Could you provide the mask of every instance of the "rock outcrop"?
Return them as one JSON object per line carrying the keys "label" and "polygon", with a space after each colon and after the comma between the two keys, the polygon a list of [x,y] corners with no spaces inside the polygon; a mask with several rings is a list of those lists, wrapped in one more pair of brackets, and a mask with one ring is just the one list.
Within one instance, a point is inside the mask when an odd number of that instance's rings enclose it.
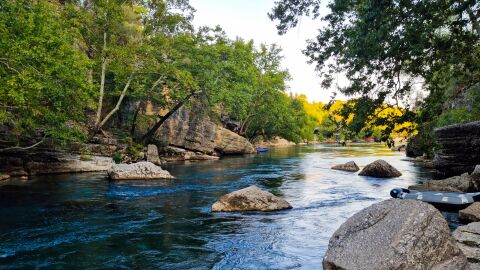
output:
{"label": "rock outcrop", "polygon": [[459,176],[456,176],[441,180],[429,180],[417,185],[410,186],[409,189],[417,190],[422,191],[434,191],[457,192],[476,192],[480,191],[480,176],[472,175],[467,174],[469,173],[465,173]]}
{"label": "rock outcrop", "polygon": [[214,141],[215,145],[214,148],[218,153],[223,154],[251,154],[256,152],[255,149],[251,143],[249,143],[247,139],[225,128],[219,127],[216,132],[216,136]]}
{"label": "rock outcrop", "polygon": [[440,145],[439,150],[435,152],[435,156],[433,163],[435,169],[445,176],[459,175],[466,172],[471,173],[477,164],[480,164],[480,121],[465,124],[451,125],[436,129],[434,133],[436,138],[436,142]]}
{"label": "rock outcrop", "polygon": [[291,209],[292,207],[287,201],[272,194],[268,192],[262,190],[254,186],[251,186],[246,188],[227,194],[223,196],[216,202],[212,206],[212,211],[215,212],[249,211],[270,211],[287,209]]}
{"label": "rock outcrop", "polygon": [[253,145],[244,138],[235,133],[216,124],[206,115],[198,112],[191,111],[184,107],[182,107],[164,123],[157,133],[158,138],[163,144],[182,148],[194,152],[200,152],[207,155],[226,154],[243,154],[256,153]]}
{"label": "rock outcrop", "polygon": [[349,162],[342,164],[335,165],[331,167],[331,169],[344,171],[351,172],[356,172],[360,169],[354,161],[349,161]]}
{"label": "rock outcrop", "polygon": [[464,221],[471,222],[475,222],[480,221],[480,202],[475,202],[466,208],[459,211],[459,218]]}
{"label": "rock outcrop", "polygon": [[150,162],[137,162],[139,163],[125,164],[114,164],[108,172],[109,177],[113,180],[136,180],[159,179],[173,179],[174,177],[167,171],[162,169],[154,164]]}
{"label": "rock outcrop", "polygon": [[467,260],[471,263],[470,265],[471,269],[480,269],[480,222],[474,222],[468,224],[464,226],[459,226],[452,234],[455,240],[457,240],[459,248],[460,248],[467,258]]}
{"label": "rock outcrop", "polygon": [[0,174],[0,181],[9,179],[10,177],[10,175],[4,174]]}
{"label": "rock outcrop", "polygon": [[369,176],[381,178],[385,178],[398,177],[402,175],[398,170],[384,160],[377,160],[373,162],[364,167],[362,171],[358,175],[365,176]]}
{"label": "rock outcrop", "polygon": [[323,266],[324,270],[343,269],[468,269],[467,260],[450,234],[450,230],[446,221],[438,210],[426,203],[410,200],[391,199],[373,205],[364,209],[351,217],[338,229],[330,239],[327,251],[323,260]]}

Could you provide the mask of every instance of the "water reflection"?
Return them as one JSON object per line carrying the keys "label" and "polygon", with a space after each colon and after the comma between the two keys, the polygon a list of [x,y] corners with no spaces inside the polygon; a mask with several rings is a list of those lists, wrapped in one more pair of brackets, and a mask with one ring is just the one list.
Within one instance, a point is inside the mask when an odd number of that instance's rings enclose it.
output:
{"label": "water reflection", "polygon": [[[171,164],[166,167],[178,178],[174,180],[107,182],[102,174],[63,175],[39,177],[31,181],[3,183],[0,187],[0,269],[34,268],[102,268],[151,269],[319,269],[330,236],[345,219],[366,206],[389,197],[390,188],[401,186],[407,186],[430,177],[431,173],[402,160],[404,154],[391,151],[383,146],[358,144],[346,147],[316,145],[279,148],[264,154],[227,158],[217,161],[193,162],[185,164]],[[210,205],[223,194],[254,184],[285,198],[293,205],[294,209],[270,213],[210,213]],[[329,169],[332,165],[353,160],[361,167],[379,158],[383,158],[399,169],[404,175],[395,179],[378,179]]]}

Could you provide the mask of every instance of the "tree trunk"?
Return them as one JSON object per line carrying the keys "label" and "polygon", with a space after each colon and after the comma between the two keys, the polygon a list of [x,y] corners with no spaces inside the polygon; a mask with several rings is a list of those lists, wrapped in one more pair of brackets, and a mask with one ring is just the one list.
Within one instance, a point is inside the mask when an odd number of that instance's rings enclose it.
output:
{"label": "tree trunk", "polygon": [[93,136],[94,135],[97,135],[96,134],[111,117],[114,114],[119,110],[120,106],[122,103],[130,84],[133,78],[134,74],[132,73],[129,78],[118,100],[117,101],[116,105],[105,117],[95,128]]}
{"label": "tree trunk", "polygon": [[192,91],[191,93],[187,95],[184,99],[179,102],[166,114],[160,118],[150,130],[141,138],[141,142],[146,143],[150,142],[156,132],[166,120],[185,104],[184,103],[188,101],[188,100],[199,92]]}
{"label": "tree trunk", "polygon": [[473,11],[469,6],[468,8],[467,6],[466,11],[469,16],[470,20],[472,24],[472,27],[475,31],[478,36],[480,36],[480,25],[477,19],[479,19],[475,15]]}
{"label": "tree trunk", "polygon": [[101,76],[100,89],[98,105],[95,123],[95,127],[98,127],[100,123],[103,104],[104,90],[105,81],[105,77],[107,61],[106,57],[107,35],[105,31],[103,34],[103,50],[102,55]]}

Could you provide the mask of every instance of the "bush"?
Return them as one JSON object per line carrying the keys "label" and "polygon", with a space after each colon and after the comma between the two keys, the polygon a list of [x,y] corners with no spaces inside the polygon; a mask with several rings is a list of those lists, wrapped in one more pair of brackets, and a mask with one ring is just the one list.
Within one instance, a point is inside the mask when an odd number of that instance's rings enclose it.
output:
{"label": "bush", "polygon": [[113,154],[112,160],[117,164],[118,164],[122,162],[122,157],[120,153],[118,152],[117,152]]}

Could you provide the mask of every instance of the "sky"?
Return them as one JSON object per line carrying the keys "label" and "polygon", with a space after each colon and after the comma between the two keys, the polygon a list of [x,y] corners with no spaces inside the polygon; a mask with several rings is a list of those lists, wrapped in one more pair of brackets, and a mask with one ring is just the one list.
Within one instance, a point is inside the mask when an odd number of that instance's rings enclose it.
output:
{"label": "sky", "polygon": [[[229,37],[233,39],[239,37],[248,40],[253,39],[256,45],[263,43],[271,44],[276,43],[282,48],[284,57],[283,66],[288,69],[291,75],[292,79],[287,83],[289,87],[289,92],[306,95],[309,101],[317,101],[328,102],[332,94],[331,90],[321,88],[320,83],[320,79],[316,74],[314,65],[307,64],[308,58],[302,54],[302,50],[306,48],[306,40],[314,38],[320,25],[320,20],[315,21],[309,18],[302,18],[297,27],[288,31],[286,35],[278,35],[274,22],[269,19],[267,14],[274,6],[274,0],[190,0],[190,4],[196,9],[195,17],[193,22],[195,27],[206,26],[212,27],[219,25],[224,29]],[[341,85],[345,85],[345,79],[338,75],[337,82]]]}

